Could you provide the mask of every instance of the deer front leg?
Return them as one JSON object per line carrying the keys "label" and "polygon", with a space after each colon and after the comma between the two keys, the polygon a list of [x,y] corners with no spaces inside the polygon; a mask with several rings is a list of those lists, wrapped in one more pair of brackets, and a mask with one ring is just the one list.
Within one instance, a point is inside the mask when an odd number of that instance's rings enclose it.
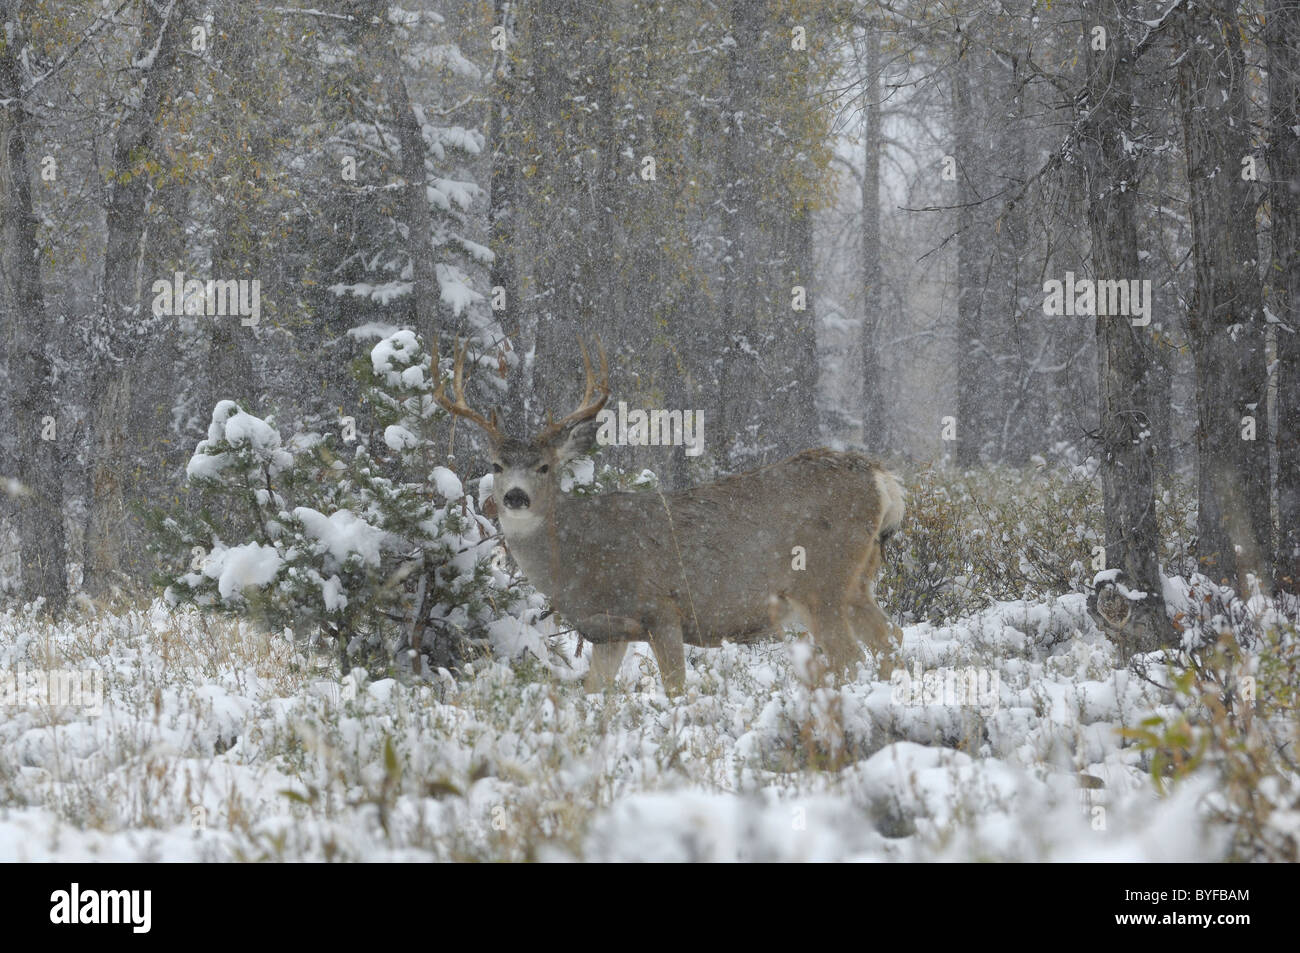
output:
{"label": "deer front leg", "polygon": [[684,645],[682,629],[679,621],[678,620],[654,621],[649,626],[649,642],[658,664],[666,692],[670,696],[679,694],[684,690],[685,674]]}
{"label": "deer front leg", "polygon": [[628,646],[627,642],[619,641],[592,643],[592,655],[589,669],[584,682],[585,689],[589,692],[601,692],[614,685]]}

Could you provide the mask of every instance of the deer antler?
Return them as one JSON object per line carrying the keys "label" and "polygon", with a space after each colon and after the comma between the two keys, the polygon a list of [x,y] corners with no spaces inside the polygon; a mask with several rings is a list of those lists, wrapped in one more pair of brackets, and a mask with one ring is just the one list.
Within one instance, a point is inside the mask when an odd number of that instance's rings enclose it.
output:
{"label": "deer antler", "polygon": [[454,352],[453,381],[455,401],[450,400],[445,393],[445,383],[441,377],[439,365],[440,357],[435,337],[432,353],[432,370],[438,381],[432,396],[442,408],[453,415],[463,417],[476,424],[486,432],[493,441],[498,440],[500,436],[496,411],[491,411],[490,418],[486,418],[469,407],[464,396],[464,360],[468,342],[463,346],[457,338]]}
{"label": "deer antler", "polygon": [[[595,378],[587,348],[580,337],[578,341],[583,361],[586,378],[585,392],[579,408],[558,422],[549,421],[548,426],[537,436],[535,443],[542,444],[552,440],[568,428],[576,424],[594,417],[600,412],[610,395],[609,382],[609,373],[606,353],[598,337],[596,343],[600,360],[600,379]],[[593,397],[599,390],[599,399],[593,402]]]}

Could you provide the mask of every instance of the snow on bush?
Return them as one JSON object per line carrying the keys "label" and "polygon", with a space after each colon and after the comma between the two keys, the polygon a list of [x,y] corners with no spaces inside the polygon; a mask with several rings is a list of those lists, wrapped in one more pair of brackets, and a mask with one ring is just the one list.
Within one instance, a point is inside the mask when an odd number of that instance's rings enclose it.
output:
{"label": "snow on bush", "polygon": [[331,434],[300,433],[285,441],[272,421],[252,416],[230,400],[215,406],[207,439],[200,442],[185,472],[200,504],[155,515],[156,548],[178,568],[165,579],[165,599],[171,606],[186,603],[255,617],[270,630],[289,628],[312,641],[334,642],[341,653],[380,652],[402,667],[455,666],[483,652],[525,653],[549,665],[547,641],[532,625],[543,611],[542,602],[504,568],[495,527],[479,513],[476,497],[448,467],[437,465],[435,431],[445,415],[432,399],[428,355],[416,333],[400,328],[374,343],[363,381],[375,428],[350,447]]}
{"label": "snow on bush", "polygon": [[264,467],[270,476],[274,476],[292,463],[292,456],[281,448],[280,434],[267,422],[244,412],[232,401],[220,401],[214,409],[206,440],[199,443],[187,466],[186,473],[188,478],[217,479],[227,466],[243,464]]}

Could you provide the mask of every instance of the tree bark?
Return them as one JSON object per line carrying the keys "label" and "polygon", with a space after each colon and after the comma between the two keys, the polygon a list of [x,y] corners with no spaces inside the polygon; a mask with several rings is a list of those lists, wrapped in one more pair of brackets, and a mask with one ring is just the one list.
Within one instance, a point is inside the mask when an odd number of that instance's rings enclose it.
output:
{"label": "tree bark", "polygon": [[879,26],[868,22],[865,39],[866,77],[864,113],[865,127],[861,194],[863,283],[862,288],[862,442],[869,450],[880,451],[887,447],[887,429],[881,375],[879,329],[883,313],[881,244],[880,159],[883,146],[880,97],[881,47]]}
{"label": "tree bark", "polygon": [[[65,608],[67,596],[62,464],[59,455],[58,428],[67,424],[59,419],[55,401],[53,368],[47,351],[48,325],[27,154],[28,124],[20,61],[22,46],[17,33],[17,13],[7,5],[0,7],[0,19],[14,24],[15,31],[7,40],[0,38],[0,95],[6,100],[7,164],[4,220],[11,266],[5,270],[13,277],[13,324],[9,335],[8,372],[18,439],[15,475],[22,487],[18,505],[18,526],[21,564],[21,592],[24,600],[44,599],[46,609],[57,614]],[[54,419],[54,439],[43,439],[45,417]]]}
{"label": "tree bark", "polygon": [[[248,0],[233,0],[221,9],[224,37],[213,50],[219,73],[231,78],[224,90],[229,106],[222,119],[233,140],[247,142],[247,148],[225,160],[231,173],[215,218],[209,278],[217,280],[252,280],[257,276],[261,242],[253,218],[257,212],[260,173],[272,151],[275,130],[257,121],[255,102],[260,93],[256,73],[246,68],[257,57],[257,12]],[[257,384],[252,360],[257,329],[244,326],[240,319],[229,315],[208,317],[207,391],[203,409],[206,414],[219,400],[234,399],[249,413],[256,413]]]}
{"label": "tree bark", "polygon": [[[1235,4],[1222,0],[1201,0],[1181,9],[1181,46],[1178,73],[1188,181],[1195,291],[1189,324],[1197,377],[1199,497],[1197,556],[1205,573],[1217,580],[1233,580],[1243,594],[1248,591],[1248,573],[1268,587],[1271,537],[1265,337],[1254,221],[1257,202],[1250,183],[1242,178],[1243,160],[1251,151],[1246,65]],[[1253,422],[1254,440],[1244,438]]]}
{"label": "tree bark", "polygon": [[101,350],[90,384],[91,446],[89,514],[84,543],[83,588],[93,596],[104,595],[122,575],[124,562],[129,570],[136,523],[129,508],[136,482],[130,454],[137,355],[142,341],[153,331],[151,317],[142,312],[139,290],[141,247],[147,227],[146,204],[151,185],[143,164],[153,156],[167,76],[177,61],[186,0],[173,0],[161,9],[150,3],[141,4],[141,33],[132,62],[140,77],[138,102],[122,120],[114,146],[105,217],[106,235],[99,334]]}
{"label": "tree bark", "polygon": [[804,287],[805,311],[795,311],[786,305],[781,345],[790,358],[785,395],[777,403],[775,439],[779,456],[786,456],[820,444],[820,426],[816,405],[819,375],[816,338],[814,239],[811,209],[805,203],[791,213],[788,227],[789,287],[800,286]]}
{"label": "tree bark", "polygon": [[[1129,316],[1096,316],[1101,416],[1099,431],[1105,522],[1105,568],[1120,570],[1124,593],[1111,583],[1106,590],[1112,610],[1101,615],[1119,635],[1126,653],[1151,651],[1172,641],[1173,634],[1165,608],[1159,565],[1151,407],[1157,390],[1155,347],[1148,327],[1134,327]],[[1083,184],[1091,242],[1094,280],[1139,280],[1137,201],[1140,173],[1136,155],[1126,144],[1134,139],[1132,75],[1134,64],[1122,20],[1136,15],[1131,3],[1111,0],[1087,0],[1084,43],[1089,52],[1086,125],[1081,143]],[[1089,33],[1096,24],[1105,27],[1108,39],[1105,51],[1092,50]]]}
{"label": "tree bark", "polygon": [[986,435],[985,416],[981,403],[981,383],[989,371],[982,348],[980,320],[980,288],[978,284],[979,245],[974,204],[978,196],[972,172],[978,167],[972,110],[970,51],[958,41],[958,62],[953,66],[952,97],[957,186],[957,326],[956,330],[957,366],[956,463],[963,468],[978,466]]}
{"label": "tree bark", "polygon": [[[545,412],[564,413],[563,406],[572,397],[575,364],[578,360],[575,336],[578,329],[573,301],[576,267],[570,251],[578,240],[574,222],[566,213],[575,196],[570,123],[557,123],[555,116],[571,108],[574,89],[565,66],[577,54],[561,42],[568,36],[575,45],[585,38],[587,23],[572,0],[550,0],[532,5],[528,21],[516,21],[526,38],[528,91],[520,106],[527,109],[526,127],[530,136],[528,161],[532,166],[528,190],[530,278],[528,312],[534,347],[530,409],[540,419]],[[551,254],[553,248],[565,248],[565,254]]]}
{"label": "tree bark", "polygon": [[723,467],[752,465],[757,459],[758,424],[754,388],[761,378],[755,352],[758,327],[756,316],[760,303],[756,285],[758,280],[750,245],[757,240],[758,205],[750,166],[755,161],[751,137],[743,123],[757,121],[751,106],[757,80],[752,74],[761,28],[761,10],[746,0],[732,0],[730,7],[730,34],[734,41],[727,49],[726,85],[727,100],[724,106],[724,136],[719,170],[722,195],[722,295],[718,349],[720,417],[723,444]]}
{"label": "tree bark", "polygon": [[532,335],[527,333],[520,276],[517,224],[520,196],[518,131],[515,127],[515,111],[519,105],[519,86],[515,73],[515,43],[519,40],[513,27],[522,5],[521,0],[494,0],[495,25],[505,27],[508,45],[506,50],[497,53],[498,59],[494,73],[490,128],[492,160],[488,217],[490,246],[494,254],[490,275],[493,296],[499,287],[504,293],[504,308],[496,314],[518,361],[509,372],[507,391],[509,409],[502,421],[515,436],[521,436],[528,423],[526,411],[530,383],[526,361]]}
{"label": "tree bark", "polygon": [[389,42],[384,49],[384,66],[388,100],[397,132],[404,189],[403,216],[407,231],[407,250],[411,261],[416,325],[431,347],[436,343],[438,331],[437,304],[439,294],[432,243],[432,220],[427,193],[426,151],[421,125],[413,107],[397,53]]}
{"label": "tree bark", "polygon": [[1280,586],[1291,593],[1300,593],[1300,5],[1290,0],[1269,0],[1265,16],[1265,36],[1268,52],[1268,81],[1270,108],[1270,136],[1268,156],[1272,260],[1271,283],[1279,326],[1277,337],[1277,473],[1279,537],[1277,575]]}
{"label": "tree bark", "polygon": [[[995,297],[1000,303],[995,327],[985,326],[984,333],[995,342],[1003,371],[998,382],[997,416],[991,429],[996,462],[1018,467],[1027,465],[1041,435],[1047,435],[1047,421],[1040,418],[1046,406],[1046,377],[1042,369],[1048,349],[1041,313],[1026,313],[1024,289],[1026,269],[1023,260],[1032,245],[1026,200],[1008,202],[997,215],[994,233],[997,248]],[[1025,120],[1026,98],[1020,64],[1014,60],[999,70],[1001,100],[993,116],[1002,121],[1006,139],[1001,160],[992,164],[1004,179],[1023,182],[1029,173],[1027,153],[1031,132]],[[1006,41],[1016,50],[1027,47],[1029,43],[1014,35]]]}

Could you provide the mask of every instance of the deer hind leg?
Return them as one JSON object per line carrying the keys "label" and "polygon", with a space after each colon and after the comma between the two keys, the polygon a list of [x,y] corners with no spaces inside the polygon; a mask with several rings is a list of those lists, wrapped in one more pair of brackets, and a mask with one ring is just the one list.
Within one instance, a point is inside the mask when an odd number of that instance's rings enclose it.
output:
{"label": "deer hind leg", "polygon": [[812,629],[814,640],[824,653],[829,667],[834,673],[852,678],[856,672],[856,663],[862,659],[861,644],[851,623],[839,606],[826,606],[816,614],[816,623]]}
{"label": "deer hind leg", "polygon": [[584,686],[588,692],[598,692],[613,687],[629,644],[622,641],[592,643],[592,654],[589,669],[584,682]]}
{"label": "deer hind leg", "polygon": [[769,597],[769,611],[773,627],[778,633],[785,622],[793,622],[807,630],[814,644],[823,651],[828,667],[839,673],[848,672],[852,673],[854,664],[861,658],[860,648],[852,630],[843,617],[837,605],[819,605],[814,608],[782,592]]}
{"label": "deer hind leg", "polygon": [[882,557],[879,541],[873,538],[848,589],[844,610],[848,623],[857,635],[864,640],[879,662],[878,677],[887,678],[893,670],[901,665],[901,652],[902,632],[888,618],[875,601],[875,581],[881,565]]}
{"label": "deer hind leg", "polygon": [[680,622],[675,619],[670,620],[657,620],[648,625],[648,640],[657,661],[667,694],[671,696],[681,693],[684,689],[685,677],[685,664],[683,634]]}
{"label": "deer hind leg", "polygon": [[844,611],[851,627],[865,641],[878,662],[878,678],[887,679],[894,669],[901,665],[901,630],[894,626],[869,594],[864,594],[845,604]]}

